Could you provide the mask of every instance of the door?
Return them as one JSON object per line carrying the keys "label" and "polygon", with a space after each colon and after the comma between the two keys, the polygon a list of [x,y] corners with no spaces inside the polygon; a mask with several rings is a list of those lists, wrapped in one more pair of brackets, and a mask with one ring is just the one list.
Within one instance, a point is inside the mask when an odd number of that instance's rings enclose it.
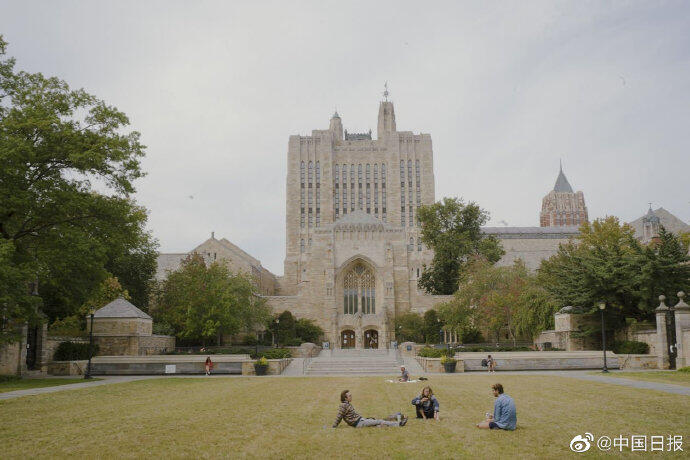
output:
{"label": "door", "polygon": [[350,330],[345,330],[341,332],[341,346],[343,349],[350,348],[354,348],[355,346],[355,335],[354,331]]}
{"label": "door", "polygon": [[37,362],[38,340],[38,326],[29,326],[27,331],[26,358],[26,365],[28,370],[34,370],[36,366]]}
{"label": "door", "polygon": [[375,330],[366,330],[364,336],[364,347],[366,348],[377,349],[378,347],[378,332]]}
{"label": "door", "polygon": [[669,349],[669,369],[676,369],[677,348],[676,343],[677,338],[676,336],[675,317],[675,313],[673,307],[666,312],[666,330],[667,342]]}

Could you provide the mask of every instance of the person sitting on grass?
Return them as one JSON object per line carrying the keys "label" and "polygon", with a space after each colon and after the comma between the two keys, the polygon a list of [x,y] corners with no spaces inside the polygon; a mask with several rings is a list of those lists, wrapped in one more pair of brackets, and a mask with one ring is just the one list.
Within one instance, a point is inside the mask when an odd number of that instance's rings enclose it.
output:
{"label": "person sitting on grass", "polygon": [[375,426],[404,426],[407,422],[407,417],[402,416],[396,421],[389,421],[380,419],[364,418],[357,413],[351,403],[352,399],[352,396],[348,389],[341,392],[340,399],[341,403],[339,407],[337,415],[332,427],[336,429],[342,419],[343,420],[352,427],[359,428]]}
{"label": "person sitting on grass", "polygon": [[409,373],[406,369],[405,366],[401,366],[401,377],[399,377],[398,381],[401,382],[408,382],[410,379]]}
{"label": "person sitting on grass", "polygon": [[416,408],[416,412],[417,418],[439,420],[439,403],[437,399],[433,394],[432,390],[428,385],[422,389],[421,394],[413,399],[412,403]]}
{"label": "person sitting on grass", "polygon": [[494,397],[497,398],[494,405],[494,411],[493,415],[486,413],[487,417],[485,421],[477,424],[477,428],[491,429],[515,430],[517,421],[516,408],[514,401],[511,397],[504,393],[503,387],[499,382],[491,386]]}

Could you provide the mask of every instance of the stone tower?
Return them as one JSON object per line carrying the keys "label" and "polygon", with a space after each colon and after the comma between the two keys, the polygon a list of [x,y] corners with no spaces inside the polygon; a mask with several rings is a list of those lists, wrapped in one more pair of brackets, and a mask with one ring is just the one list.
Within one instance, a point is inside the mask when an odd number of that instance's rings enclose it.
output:
{"label": "stone tower", "polygon": [[643,234],[641,240],[644,243],[648,243],[652,241],[659,236],[660,218],[656,215],[652,209],[650,204],[648,211],[643,218]]}
{"label": "stone tower", "polygon": [[554,188],[542,199],[542,209],[540,215],[540,227],[568,226],[578,226],[588,221],[588,213],[585,205],[584,196],[581,191],[573,192],[572,188],[564,174],[561,166],[559,172]]}

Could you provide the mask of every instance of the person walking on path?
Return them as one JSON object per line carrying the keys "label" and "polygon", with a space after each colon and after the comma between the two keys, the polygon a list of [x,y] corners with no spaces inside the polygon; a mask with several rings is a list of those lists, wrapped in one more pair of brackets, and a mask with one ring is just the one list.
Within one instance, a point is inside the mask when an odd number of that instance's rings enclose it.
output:
{"label": "person walking on path", "polygon": [[407,422],[407,417],[401,415],[399,421],[389,421],[380,419],[366,418],[361,417],[355,410],[351,403],[352,399],[352,396],[348,389],[341,392],[340,401],[341,401],[336,418],[332,426],[335,429],[343,419],[350,426],[357,428],[376,426],[404,426]]}
{"label": "person walking on path", "polygon": [[514,401],[511,397],[504,393],[503,384],[497,383],[490,386],[495,398],[496,396],[493,415],[486,413],[487,417],[485,421],[478,423],[476,426],[483,429],[492,429],[515,430],[517,421],[516,408]]}
{"label": "person walking on path", "polygon": [[433,394],[431,387],[427,386],[422,389],[421,394],[413,399],[412,403],[416,408],[416,412],[417,418],[432,419],[439,421],[439,403],[437,399]]}

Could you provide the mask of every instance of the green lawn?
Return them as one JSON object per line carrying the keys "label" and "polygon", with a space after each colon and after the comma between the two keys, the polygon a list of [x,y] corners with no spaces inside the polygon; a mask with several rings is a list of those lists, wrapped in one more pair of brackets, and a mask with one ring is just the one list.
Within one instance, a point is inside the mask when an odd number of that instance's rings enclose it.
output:
{"label": "green lawn", "polygon": [[655,382],[667,383],[685,386],[690,386],[690,373],[686,372],[668,371],[655,371],[653,372],[611,372],[607,374],[602,374],[601,372],[591,373],[594,375],[605,375],[608,377],[614,377]]}
{"label": "green lawn", "polygon": [[[58,378],[32,379],[13,380],[4,382],[0,382],[0,393],[10,392],[11,391],[35,388],[39,388],[76,383],[82,383],[86,381],[82,378],[72,378],[66,379]],[[101,380],[99,379],[91,379],[94,380]]]}
{"label": "green lawn", "polygon": [[[0,401],[0,441],[3,458],[66,457],[111,458],[115,457],[198,458],[220,457],[281,458],[553,458],[573,454],[568,447],[573,436],[587,432],[597,435],[682,435],[687,442],[690,437],[687,415],[690,411],[690,397],[553,376],[468,374],[452,376],[432,376],[428,382],[441,402],[441,422],[411,420],[406,427],[354,429],[342,423],[338,429],[329,428],[336,414],[340,390],[350,389],[356,410],[364,416],[383,416],[399,411],[414,415],[410,401],[423,386],[419,384],[390,384],[382,377],[324,378],[176,378],[148,380]],[[518,429],[513,432],[478,430],[475,425],[494,404],[489,385],[499,380],[508,393],[516,399],[518,413]]]}

